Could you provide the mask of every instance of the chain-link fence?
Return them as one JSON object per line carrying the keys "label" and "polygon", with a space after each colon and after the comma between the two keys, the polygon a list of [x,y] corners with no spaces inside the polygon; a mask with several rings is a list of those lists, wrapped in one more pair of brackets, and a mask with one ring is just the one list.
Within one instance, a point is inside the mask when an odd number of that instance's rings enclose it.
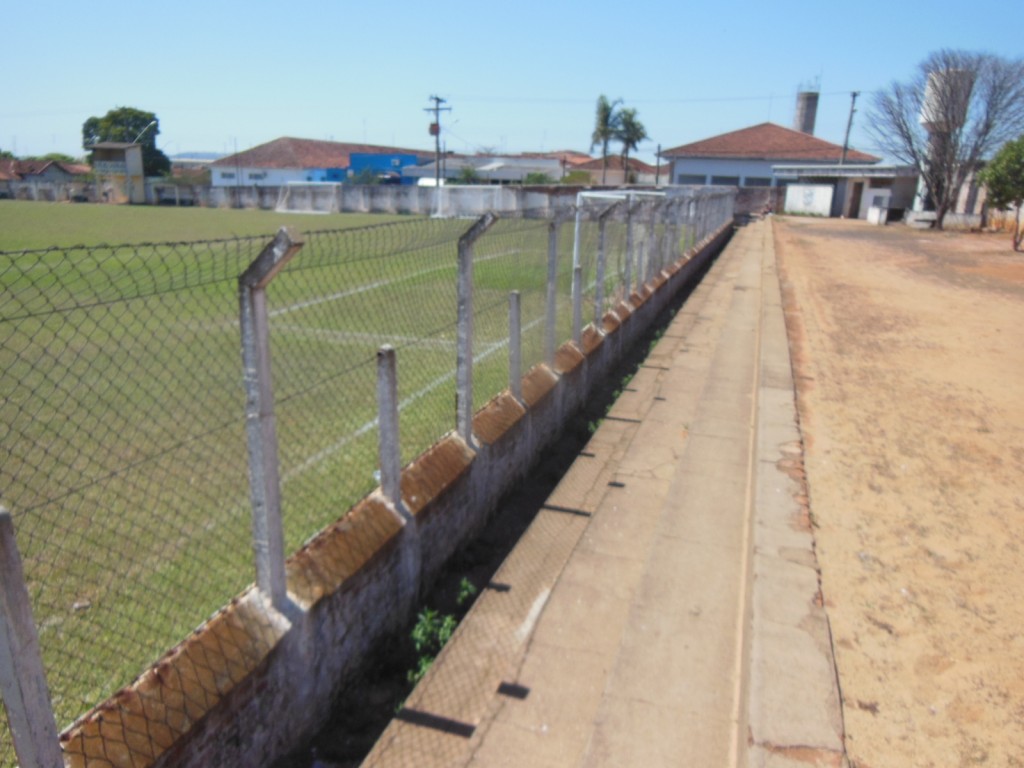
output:
{"label": "chain-link fence", "polygon": [[[56,720],[60,729],[128,682],[254,579],[239,312],[239,278],[268,246],[264,238],[0,253],[0,367],[4,396],[0,407],[2,504],[12,512]],[[385,343],[397,349],[402,462],[408,461],[455,427],[458,241],[473,221],[419,218],[360,229],[313,231],[265,291],[277,429],[284,552],[293,551],[377,485],[376,351]],[[574,217],[525,212],[499,219],[473,246],[473,405],[475,409],[509,385],[509,292],[520,292],[523,370],[551,356],[552,345],[573,338],[575,315],[590,323],[663,265],[727,219],[725,207],[714,219],[704,216],[701,199],[581,199]],[[0,731],[0,765],[14,764],[11,739]]]}

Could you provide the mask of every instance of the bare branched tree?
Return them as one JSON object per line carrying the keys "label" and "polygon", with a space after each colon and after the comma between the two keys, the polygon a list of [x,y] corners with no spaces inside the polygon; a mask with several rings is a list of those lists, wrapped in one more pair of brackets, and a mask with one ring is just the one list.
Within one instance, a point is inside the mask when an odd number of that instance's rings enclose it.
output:
{"label": "bare branched tree", "polygon": [[936,227],[941,230],[946,214],[951,211],[966,180],[997,148],[1024,130],[1024,60],[1008,60],[994,55],[942,49],[932,54],[919,65],[919,70],[911,81],[904,83],[895,82],[876,95],[869,116],[869,129],[880,146],[893,157],[917,168],[927,189],[928,201],[936,213]]}

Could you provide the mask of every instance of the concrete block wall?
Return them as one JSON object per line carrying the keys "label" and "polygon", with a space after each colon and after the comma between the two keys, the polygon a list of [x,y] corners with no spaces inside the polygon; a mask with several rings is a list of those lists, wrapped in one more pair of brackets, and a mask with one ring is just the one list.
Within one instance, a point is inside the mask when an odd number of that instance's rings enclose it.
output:
{"label": "concrete block wall", "polygon": [[402,628],[413,615],[421,593],[434,581],[446,560],[478,533],[503,496],[526,476],[534,462],[670,301],[722,247],[732,232],[727,224],[603,317],[599,327],[587,326],[579,347],[570,343],[558,348],[553,366],[537,365],[522,378],[523,403],[506,392],[495,397],[474,416],[472,445],[451,433],[402,470],[402,510],[397,510],[376,490],[288,559],[286,566],[290,608],[276,612],[254,587],[241,594],[130,685],[78,720],[61,737],[67,767],[264,765],[300,745],[321,727],[335,699],[378,641]]}

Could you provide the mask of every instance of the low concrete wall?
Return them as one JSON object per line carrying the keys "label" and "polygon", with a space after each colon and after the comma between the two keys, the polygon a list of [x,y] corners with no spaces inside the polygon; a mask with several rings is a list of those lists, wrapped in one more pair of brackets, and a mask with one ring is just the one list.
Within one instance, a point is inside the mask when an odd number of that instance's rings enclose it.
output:
{"label": "low concrete wall", "polygon": [[311,213],[333,213],[342,212],[426,215],[481,215],[489,211],[551,211],[571,206],[582,187],[554,185],[532,187],[495,185],[446,186],[437,191],[430,187],[379,185],[322,184],[297,184],[286,187],[273,186],[223,187],[172,185],[157,179],[147,180],[147,202],[153,204],[264,209]]}
{"label": "low concrete wall", "polygon": [[334,701],[377,643],[406,624],[445,562],[482,528],[502,497],[526,476],[539,455],[559,434],[588,397],[682,288],[688,285],[726,242],[732,229],[725,226],[603,317],[600,328],[587,326],[580,347],[568,342],[557,351],[554,366],[537,365],[524,376],[522,404],[506,392],[489,402],[474,418],[472,445],[451,433],[402,470],[401,489],[409,523],[376,490],[288,559],[286,567],[290,608],[283,613],[274,610],[253,587],[244,592],[130,685],[79,720],[61,736],[66,765],[163,766],[264,765],[300,745],[322,726]]}

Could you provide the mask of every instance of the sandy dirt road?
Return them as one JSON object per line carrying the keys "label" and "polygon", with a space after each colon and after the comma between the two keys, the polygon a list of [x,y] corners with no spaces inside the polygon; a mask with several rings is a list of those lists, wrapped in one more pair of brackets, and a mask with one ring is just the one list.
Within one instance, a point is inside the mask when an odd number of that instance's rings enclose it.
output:
{"label": "sandy dirt road", "polygon": [[1024,766],[1024,256],[1012,253],[1007,236],[912,231],[900,225],[874,228],[864,222],[779,217],[773,223],[794,362],[812,516],[843,699],[848,755],[855,768],[894,766]]}

